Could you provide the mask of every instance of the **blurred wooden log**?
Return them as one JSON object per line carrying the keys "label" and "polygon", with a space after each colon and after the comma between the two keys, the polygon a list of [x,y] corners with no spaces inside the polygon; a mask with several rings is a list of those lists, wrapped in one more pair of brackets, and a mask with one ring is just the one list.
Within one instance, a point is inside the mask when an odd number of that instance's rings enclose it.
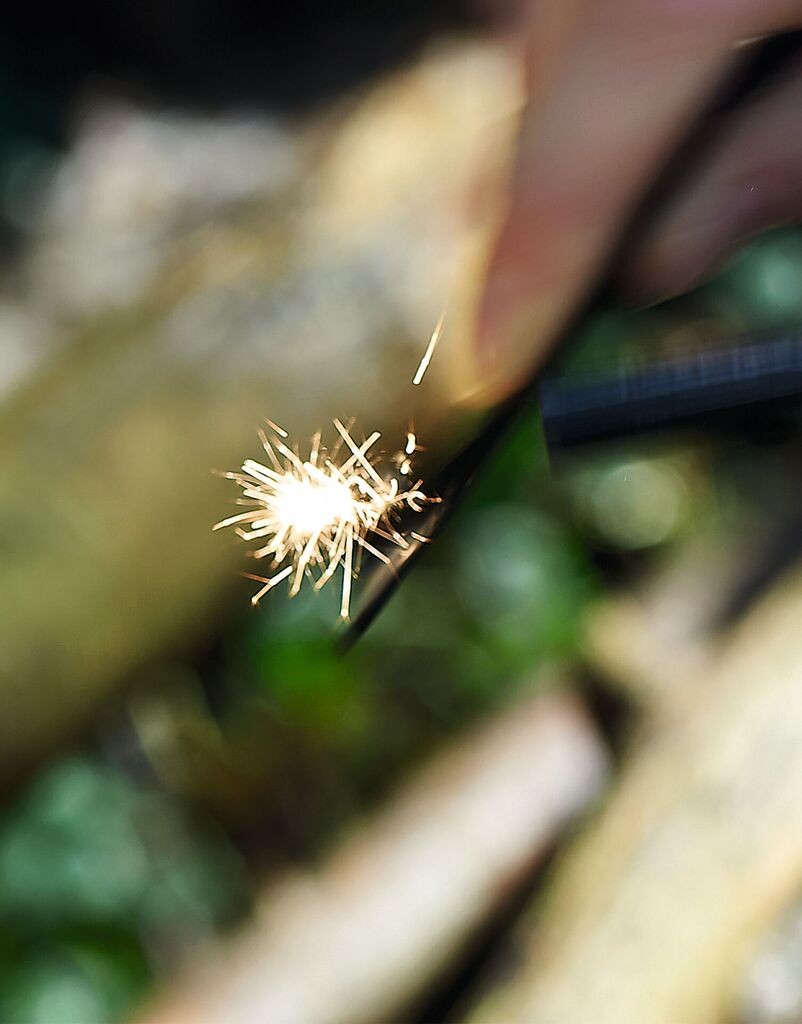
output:
{"label": "blurred wooden log", "polygon": [[255,918],[238,938],[210,954],[208,964],[197,967],[140,1018],[140,1024],[355,1024],[388,1020],[437,977],[475,929],[531,871],[561,828],[598,795],[606,773],[606,754],[579,704],[568,696],[558,694],[531,699],[507,710],[496,720],[437,759],[405,787],[377,818],[349,837],[318,872],[295,875],[270,887]]}
{"label": "blurred wooden log", "polygon": [[669,709],[686,683],[696,686],[696,679],[715,654],[719,640],[717,635],[720,617],[744,577],[751,571],[756,556],[753,523],[748,533],[716,521],[714,529],[707,528],[683,542],[670,552],[670,559],[640,581],[636,588],[607,595],[590,609],[585,626],[582,655],[587,664],[607,682],[652,714]]}
{"label": "blurred wooden log", "polygon": [[[248,565],[235,538],[209,532],[212,523],[230,513],[233,491],[210,470],[234,468],[257,447],[256,428],[267,415],[304,439],[336,415],[385,431],[389,450],[402,438],[413,410],[423,438],[428,409],[412,406],[410,379],[443,303],[463,219],[462,196],[487,140],[487,123],[499,117],[509,94],[505,61],[492,49],[469,45],[432,55],[418,66],[303,124],[278,124],[267,117],[222,121],[143,113],[100,103],[51,184],[18,265],[0,303],[0,531],[0,785],[60,739],[73,734],[119,681],[163,652],[192,645],[231,599],[244,611],[251,588],[236,575]],[[433,411],[445,400],[442,388],[430,395]]]}
{"label": "blurred wooden log", "polygon": [[731,1020],[732,1024],[795,1024],[802,1019],[802,902],[798,900],[785,911],[749,953],[749,961],[735,996]]}
{"label": "blurred wooden log", "polygon": [[783,906],[798,894],[802,873],[802,577],[798,573],[753,608],[702,672],[684,685],[682,706],[652,727],[630,756],[618,789],[599,819],[557,871],[542,920],[531,920],[523,968],[481,1003],[473,1020],[557,1024],[710,1024],[725,1018],[742,957]]}

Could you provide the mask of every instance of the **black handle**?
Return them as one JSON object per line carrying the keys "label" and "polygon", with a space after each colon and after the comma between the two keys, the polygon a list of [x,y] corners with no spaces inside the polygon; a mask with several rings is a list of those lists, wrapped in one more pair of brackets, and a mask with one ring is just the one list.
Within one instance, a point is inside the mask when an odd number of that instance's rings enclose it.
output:
{"label": "black handle", "polygon": [[554,452],[590,443],[680,427],[738,430],[747,433],[776,422],[791,407],[802,406],[802,326],[797,330],[759,339],[743,339],[725,348],[704,351],[605,378],[578,380],[547,378],[540,383],[539,392],[544,431],[549,450]]}

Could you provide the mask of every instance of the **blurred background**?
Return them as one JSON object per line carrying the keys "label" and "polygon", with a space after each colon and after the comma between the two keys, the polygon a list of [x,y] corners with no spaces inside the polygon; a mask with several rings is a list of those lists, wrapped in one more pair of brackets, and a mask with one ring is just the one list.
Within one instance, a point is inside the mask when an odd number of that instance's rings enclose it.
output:
{"label": "blurred background", "polygon": [[[459,2],[258,5],[241,11],[216,0],[164,4],[117,1],[73,9],[18,5],[4,23],[0,60],[0,1020],[5,1024],[110,1024],[114,1022],[353,1022],[484,1020],[785,1024],[802,1019],[802,600],[799,436],[794,433],[723,440],[694,436],[627,442],[549,461],[534,408],[523,413],[437,544],[430,548],[362,641],[343,659],[330,637],[339,604],[333,589],[288,601],[283,590],[252,611],[241,544],[210,526],[231,512],[232,486],[212,474],[258,454],[257,428],[266,415],[303,438],[338,414],[401,439],[413,413],[425,444],[449,403],[459,354],[447,353],[420,396],[407,385],[447,295],[474,173],[517,104],[514,70],[481,5]],[[719,343],[735,334],[802,324],[802,233],[784,229],[754,241],[699,292],[645,311],[611,308],[588,323],[565,357],[571,370],[594,373]]]}

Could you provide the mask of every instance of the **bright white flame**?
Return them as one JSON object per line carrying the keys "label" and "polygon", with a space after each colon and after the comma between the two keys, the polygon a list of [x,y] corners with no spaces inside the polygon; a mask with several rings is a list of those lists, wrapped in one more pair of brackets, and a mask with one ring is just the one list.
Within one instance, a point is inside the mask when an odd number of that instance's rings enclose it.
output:
{"label": "bright white flame", "polygon": [[[425,502],[432,501],[419,489],[420,481],[403,489],[398,477],[381,475],[377,469],[379,459],[369,453],[381,436],[376,432],[358,446],[347,428],[338,420],[333,421],[341,440],[330,454],[322,448],[319,434],[313,439],[307,459],[285,444],[286,432],[269,422],[274,438],[260,434],[270,466],[250,459],[244,462],[239,472],[225,474],[243,489],[239,504],[250,506],[249,510],[221,521],[214,529],[235,526],[241,539],[266,541],[249,554],[258,559],[270,558],[277,571],[272,577],[250,576],[264,585],[251,601],[255,604],[280,581],[290,578],[290,596],[297,594],[305,578],[311,578],[319,590],[342,568],[341,618],[348,619],[352,578],[358,573],[359,559],[355,559],[355,547],[388,564],[390,560],[368,538],[379,538],[407,548],[409,541],[394,527],[398,515],[404,507],[420,513]],[[405,450],[410,456],[416,447],[415,436],[409,433]],[[405,457],[400,472],[405,475],[411,471],[410,459]]]}
{"label": "bright white flame", "polygon": [[335,478],[321,474],[318,478],[312,477],[304,480],[289,476],[276,484],[274,499],[274,515],[277,522],[290,523],[293,536],[298,540],[308,540],[311,536],[324,532],[331,522],[349,520],[356,524],[356,516],[352,494],[347,485]]}

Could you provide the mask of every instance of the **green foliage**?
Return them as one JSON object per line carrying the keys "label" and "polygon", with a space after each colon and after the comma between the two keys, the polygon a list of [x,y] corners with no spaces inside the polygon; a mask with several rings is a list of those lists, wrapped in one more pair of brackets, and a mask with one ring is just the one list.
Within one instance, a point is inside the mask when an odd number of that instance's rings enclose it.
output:
{"label": "green foliage", "polygon": [[193,832],[181,809],[163,795],[139,788],[96,761],[75,758],[62,762],[36,780],[5,818],[0,837],[0,1020],[28,1024],[78,1021],[82,1024],[118,1019],[140,996],[152,977],[143,937],[177,951],[225,921],[242,903],[243,876],[238,858],[221,836]]}
{"label": "green foliage", "polygon": [[802,314],[802,232],[791,229],[781,229],[760,237],[734,256],[730,263],[710,286],[711,299],[719,304],[722,314],[732,321],[735,327],[750,330],[773,329],[789,326],[798,328]]}

